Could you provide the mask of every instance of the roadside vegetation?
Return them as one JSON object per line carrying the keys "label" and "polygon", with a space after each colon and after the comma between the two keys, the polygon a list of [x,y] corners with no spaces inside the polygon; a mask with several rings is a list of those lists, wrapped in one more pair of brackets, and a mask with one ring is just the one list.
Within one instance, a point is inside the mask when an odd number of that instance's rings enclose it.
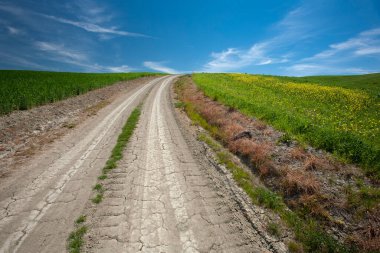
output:
{"label": "roadside vegetation", "polygon": [[120,81],[124,81],[134,79],[141,77],[159,75],[156,73],[116,73],[112,74],[106,73],[75,73],[53,72],[26,71],[4,70],[0,70],[0,115],[9,113],[15,110],[26,110],[36,106],[58,101],[70,97],[82,94],[92,90],[110,85]]}
{"label": "roadside vegetation", "polygon": [[[135,128],[138,122],[141,111],[141,106],[134,109],[122,129],[122,131],[118,137],[117,142],[110,156],[102,170],[102,174],[98,177],[99,181],[93,186],[94,196],[91,200],[94,204],[99,204],[103,199],[105,190],[103,184],[100,182],[107,178],[107,174],[113,169],[117,167],[117,162],[123,158],[123,151],[132,135]],[[82,215],[75,221],[75,230],[69,235],[67,247],[70,253],[80,253],[83,245],[83,236],[87,233],[88,227],[84,224],[86,220],[86,216]]]}
{"label": "roadside vegetation", "polygon": [[[207,135],[201,134],[198,138],[204,142],[217,154],[218,162],[222,164],[231,172],[234,179],[237,183],[247,194],[253,203],[270,209],[277,213],[286,224],[294,231],[296,238],[301,244],[291,240],[288,244],[290,252],[303,252],[304,250],[308,252],[350,252],[351,250],[345,247],[332,237],[324,232],[322,228],[318,226],[315,220],[311,219],[303,219],[298,215],[287,208],[282,197],[274,192],[264,187],[255,185],[253,182],[254,180],[252,174],[235,164],[230,153],[224,150],[220,144]],[[269,233],[275,236],[280,236],[279,226],[275,223],[269,223],[267,229]],[[195,112],[191,113],[194,120],[198,117],[193,117]]]}
{"label": "roadside vegetation", "polygon": [[70,233],[68,240],[68,245],[67,247],[69,252],[72,253],[80,253],[81,248],[83,244],[83,237],[84,235],[87,231],[87,226],[83,225],[86,220],[86,217],[82,215],[75,221],[75,229],[74,231]]}
{"label": "roadside vegetation", "polygon": [[[373,182],[363,175],[357,167],[341,162],[330,155],[311,148],[303,143],[296,142],[289,133],[282,133],[269,126],[264,122],[243,114],[234,107],[226,106],[218,102],[216,97],[208,97],[195,85],[190,76],[184,76],[175,85],[179,100],[175,106],[184,110],[194,123],[208,131],[210,137],[202,134],[198,138],[207,144],[216,154],[218,161],[226,166],[231,172],[236,182],[247,194],[251,198],[253,203],[261,205],[277,212],[282,219],[294,232],[298,241],[302,243],[303,250],[307,252],[375,252],[380,249],[380,222],[377,218],[380,214],[380,196],[377,184]],[[237,155],[244,164],[251,168],[250,172],[244,170],[233,162],[231,153]],[[290,242],[289,247],[290,252],[302,252],[297,242]],[[268,228],[273,234],[277,233],[276,225],[270,224]],[[258,178],[266,187],[255,185],[253,177]],[[234,97],[233,89],[229,89],[232,95]]]}
{"label": "roadside vegetation", "polygon": [[347,162],[359,164],[373,179],[380,179],[380,127],[380,97],[379,74],[347,77],[309,77],[299,78],[238,74],[193,74],[193,79],[197,85],[207,96],[232,108],[236,109],[249,116],[257,118],[286,133],[289,139],[294,138],[303,143],[307,143],[313,146],[327,151]]}
{"label": "roadside vegetation", "polygon": [[117,162],[123,158],[123,151],[132,135],[135,128],[138,122],[141,111],[141,106],[139,106],[133,110],[127,121],[123,127],[121,134],[119,136],[116,144],[112,151],[111,155],[102,170],[102,174],[98,178],[100,182],[96,184],[93,188],[96,194],[94,198],[92,198],[92,202],[96,204],[100,203],[102,201],[104,192],[105,191],[104,187],[101,182],[107,178],[107,174],[113,169],[117,167]]}

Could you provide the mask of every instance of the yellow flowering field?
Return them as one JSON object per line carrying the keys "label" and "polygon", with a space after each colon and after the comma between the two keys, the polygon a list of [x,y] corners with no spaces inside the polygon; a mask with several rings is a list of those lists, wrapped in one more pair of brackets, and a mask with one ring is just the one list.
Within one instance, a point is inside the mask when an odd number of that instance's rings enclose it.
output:
{"label": "yellow flowering field", "polygon": [[359,88],[354,85],[344,87],[334,82],[334,85],[326,85],[326,79],[323,84],[289,78],[270,76],[239,74],[193,74],[194,81],[207,95],[229,106],[237,109],[248,115],[262,119],[278,129],[286,132],[297,139],[333,153],[350,162],[361,164],[370,175],[380,175],[380,100],[376,90],[372,88]]}

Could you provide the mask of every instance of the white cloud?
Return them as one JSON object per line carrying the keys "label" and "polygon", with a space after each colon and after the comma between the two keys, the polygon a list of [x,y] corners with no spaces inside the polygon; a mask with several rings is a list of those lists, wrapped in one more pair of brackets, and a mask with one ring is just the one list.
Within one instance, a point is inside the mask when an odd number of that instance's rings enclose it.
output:
{"label": "white cloud", "polygon": [[341,55],[343,54],[347,57],[351,57],[369,55],[375,55],[380,54],[380,27],[375,29],[368,30],[360,33],[356,36],[352,38],[350,38],[345,41],[339,43],[331,44],[328,49],[318,53],[311,57],[303,59],[303,61],[311,61],[316,60],[327,59],[335,57],[339,54]]}
{"label": "white cloud", "polygon": [[24,13],[25,12],[21,9],[17,7],[9,5],[5,5],[1,3],[0,4],[0,10],[10,13],[16,16],[22,16]]}
{"label": "white cloud", "polygon": [[124,36],[137,37],[149,37],[149,36],[142,34],[129,32],[125,31],[117,30],[115,27],[107,28],[100,26],[99,25],[86,22],[75,21],[54,16],[41,14],[43,16],[47,18],[64,24],[68,24],[85,30],[89,32],[104,34],[111,34]]}
{"label": "white cloud", "polygon": [[12,35],[17,35],[22,34],[22,31],[21,30],[11,26],[7,26],[8,32]]}
{"label": "white cloud", "polygon": [[285,68],[287,75],[300,76],[316,75],[323,74],[332,74],[336,75],[341,74],[365,74],[377,72],[374,70],[360,68],[344,67],[334,66],[326,64],[318,64],[314,63],[312,64],[295,64]]}
{"label": "white cloud", "polygon": [[213,59],[211,61],[204,65],[204,72],[223,72],[236,70],[246,66],[255,65],[265,65],[269,64],[282,63],[288,60],[285,58],[272,58],[267,56],[268,44],[264,43],[257,43],[250,48],[246,50],[241,50],[234,48],[229,48],[224,51],[216,53],[215,52],[211,54]]}
{"label": "white cloud", "polygon": [[[285,68],[287,75],[308,75],[331,74],[363,74],[377,72],[380,70],[378,69],[363,68],[363,62],[365,62],[364,57],[371,57],[374,59],[378,58],[380,54],[380,28],[373,29],[364,31],[344,41],[329,45],[328,48],[310,57],[304,58],[297,61],[290,66]],[[359,60],[361,67],[354,67]]]}
{"label": "white cloud", "polygon": [[35,47],[40,50],[49,53],[49,55],[45,56],[47,59],[58,62],[78,66],[84,70],[88,72],[114,72],[116,73],[129,72],[136,70],[126,65],[116,66],[107,66],[96,64],[90,63],[89,59],[88,59],[87,55],[65,48],[65,46],[61,44],[57,44],[46,42],[42,42],[38,41],[40,42],[35,42]]}
{"label": "white cloud", "polygon": [[127,72],[131,72],[133,69],[126,65],[121,65],[123,66],[111,67],[105,67],[103,68],[107,69],[112,72],[118,73]]}
{"label": "white cloud", "polygon": [[368,30],[361,33],[360,34],[360,35],[365,36],[373,36],[380,35],[380,28],[376,28],[374,29]]}
{"label": "white cloud", "polygon": [[146,67],[150,69],[166,73],[173,74],[177,74],[180,72],[176,70],[165,66],[161,63],[163,62],[158,62],[146,61],[142,64]]}
{"label": "white cloud", "polygon": [[380,43],[379,46],[370,47],[369,45],[369,47],[361,48],[355,51],[355,54],[358,55],[371,55],[380,54]]}
{"label": "white cloud", "polygon": [[314,37],[323,31],[322,27],[327,21],[321,20],[319,14],[321,11],[321,5],[307,1],[303,1],[300,6],[288,12],[280,21],[273,25],[274,35],[268,39],[256,42],[250,48],[246,49],[229,48],[220,52],[211,54],[212,59],[202,67],[204,72],[225,72],[238,70],[244,67],[284,63],[289,61],[288,57],[292,54],[285,51],[289,46],[293,46],[300,42]]}
{"label": "white cloud", "polygon": [[[98,24],[111,21],[111,20],[114,16],[113,13],[108,12],[106,6],[102,5],[103,6],[99,6],[97,2],[89,0],[76,0],[75,2],[71,3],[68,4],[68,9],[81,20],[85,20],[87,22]],[[80,11],[78,15],[78,7]]]}
{"label": "white cloud", "polygon": [[39,64],[29,60],[23,57],[16,56],[12,54],[8,54],[3,52],[0,52],[0,55],[2,59],[6,62],[12,64],[10,65],[15,65],[25,67],[29,67],[39,69],[46,69],[45,67]]}
{"label": "white cloud", "polygon": [[[108,22],[112,16],[106,13],[106,9],[98,6],[90,0],[80,0],[70,3],[65,3],[61,6],[68,9],[70,4],[72,12],[78,21],[60,18],[55,16],[49,16],[29,9],[25,9],[17,5],[5,4],[0,1],[0,12],[6,12],[14,16],[28,28],[32,28],[32,32],[40,32],[44,37],[49,36],[49,38],[57,37],[57,41],[36,41],[25,36],[23,42],[27,50],[30,55],[26,58],[22,50],[6,55],[0,51],[0,56],[4,58],[8,65],[20,66],[34,69],[53,70],[58,71],[64,69],[63,65],[69,66],[73,69],[79,69],[86,72],[128,72],[137,70],[125,64],[120,64],[120,66],[110,65],[100,65],[94,62],[93,44],[88,43],[92,41],[85,34],[81,33],[76,36],[70,36],[70,42],[67,37],[58,37],[53,34],[47,33],[41,25],[42,22],[49,22],[49,28],[57,28],[60,23],[75,26],[89,32],[97,33],[101,39],[109,39],[116,35],[125,36],[130,36],[149,37],[143,34],[131,33],[120,30],[115,27],[105,27],[97,23]],[[20,34],[24,34],[25,32],[9,24],[9,21],[3,21],[0,19],[1,24],[11,35]],[[57,62],[57,65],[51,64],[42,66],[37,64],[44,61]],[[33,62],[37,58],[38,63]],[[55,20],[57,23],[50,21]],[[77,6],[81,3],[81,7]],[[72,47],[67,46],[72,44]]]}
{"label": "white cloud", "polygon": [[35,42],[35,47],[40,50],[43,51],[49,52],[62,57],[74,60],[81,61],[86,60],[87,56],[79,52],[76,52],[65,48],[64,45],[57,44],[53,43],[38,41],[39,42]]}
{"label": "white cloud", "polygon": [[[100,23],[104,21],[109,21],[112,17],[112,15],[98,15],[104,11],[101,7],[89,6],[86,9],[86,4],[81,4],[81,8],[82,12],[77,14],[78,18],[82,18],[86,20],[86,22],[80,21],[76,21],[45,14],[27,10],[15,6],[9,5],[2,5],[0,2],[0,10],[10,13],[20,18],[25,18],[23,17],[29,14],[34,15],[46,18],[65,24],[71,25],[82,29],[86,31],[95,33],[104,34],[110,34],[122,36],[139,37],[145,37],[150,38],[150,36],[138,33],[136,33],[119,30],[115,27],[104,27],[94,23]],[[80,14],[85,11],[86,15]]]}

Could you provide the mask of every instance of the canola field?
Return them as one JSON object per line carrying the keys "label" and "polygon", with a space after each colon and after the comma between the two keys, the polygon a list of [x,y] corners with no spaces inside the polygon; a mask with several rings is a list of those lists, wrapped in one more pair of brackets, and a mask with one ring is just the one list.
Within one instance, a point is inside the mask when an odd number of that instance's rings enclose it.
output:
{"label": "canola field", "polygon": [[294,138],[330,152],[349,162],[360,164],[368,174],[380,179],[380,74],[357,76],[335,77],[322,77],[296,78],[240,74],[193,74],[193,79],[199,88],[203,90],[206,95],[226,105],[236,109],[246,114],[263,120],[280,130],[284,131]]}
{"label": "canola field", "polygon": [[110,85],[120,81],[124,81],[146,76],[156,75],[157,73],[76,73],[51,72],[27,71],[4,70],[0,70],[0,115],[9,113],[15,110],[25,110],[40,105],[64,99],[72,96],[79,95],[92,90]]}

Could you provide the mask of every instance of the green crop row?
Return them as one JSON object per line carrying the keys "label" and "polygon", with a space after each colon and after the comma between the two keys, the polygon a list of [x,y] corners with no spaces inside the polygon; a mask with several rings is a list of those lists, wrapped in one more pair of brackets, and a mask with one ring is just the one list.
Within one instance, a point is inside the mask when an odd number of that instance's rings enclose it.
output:
{"label": "green crop row", "polygon": [[0,70],[0,115],[9,113],[15,110],[25,110],[30,108],[48,103],[58,101],[70,97],[82,94],[92,90],[110,85],[120,81],[124,81],[146,76],[157,75],[154,73],[93,73],[74,73],[52,72],[26,71]]}
{"label": "green crop row", "polygon": [[[335,154],[346,161],[362,165],[368,174],[380,179],[380,100],[377,88],[370,86],[379,79],[380,75],[369,75],[356,85],[352,78],[357,77],[331,77],[332,82],[328,84],[328,77],[293,78],[242,74],[194,74],[193,78],[196,84],[204,91],[206,95],[226,105],[239,110],[247,115],[261,119],[301,141]],[[339,80],[344,84],[339,86]],[[317,80],[322,80],[320,84]]]}

